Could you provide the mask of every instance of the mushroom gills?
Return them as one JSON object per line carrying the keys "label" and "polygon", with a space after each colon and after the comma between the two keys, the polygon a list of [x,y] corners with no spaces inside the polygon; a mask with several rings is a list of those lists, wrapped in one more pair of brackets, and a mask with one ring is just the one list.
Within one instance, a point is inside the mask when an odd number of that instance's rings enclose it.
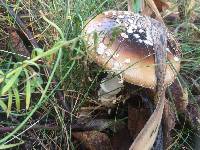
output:
{"label": "mushroom gills", "polygon": [[116,96],[121,90],[124,86],[123,83],[122,79],[121,79],[117,76],[112,75],[114,74],[108,73],[108,75],[101,81],[100,88],[98,91],[98,100],[103,104],[107,104],[111,103],[115,104],[117,98]]}

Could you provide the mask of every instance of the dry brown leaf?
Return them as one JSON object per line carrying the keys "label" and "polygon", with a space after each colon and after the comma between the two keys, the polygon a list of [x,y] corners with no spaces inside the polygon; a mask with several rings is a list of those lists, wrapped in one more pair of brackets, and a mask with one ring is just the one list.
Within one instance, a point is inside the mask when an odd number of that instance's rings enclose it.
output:
{"label": "dry brown leaf", "polygon": [[166,0],[165,1],[161,0],[154,0],[154,2],[157,7],[157,8],[160,12],[166,10],[164,9],[168,9],[170,5],[170,2]]}
{"label": "dry brown leaf", "polygon": [[149,114],[147,109],[143,108],[137,108],[139,109],[132,107],[129,103],[128,110],[128,127],[130,134],[133,139],[136,138],[136,137],[142,129],[146,123],[148,119],[150,116],[150,114]]}
{"label": "dry brown leaf", "polygon": [[111,139],[113,150],[128,150],[133,140],[129,133],[129,131],[127,127],[124,127],[122,128],[116,133],[114,135]]}
{"label": "dry brown leaf", "polygon": [[153,11],[155,14],[157,18],[160,22],[164,23],[164,22],[158,9],[154,1],[155,0],[145,0],[146,2]]}
{"label": "dry brown leaf", "polygon": [[85,131],[83,132],[73,132],[72,134],[74,138],[80,142],[81,142],[81,145],[85,148],[83,149],[90,150],[112,150],[111,144],[110,140],[106,134],[98,131]]}
{"label": "dry brown leaf", "polygon": [[165,102],[165,105],[163,113],[163,126],[164,138],[164,142],[165,140],[164,145],[165,149],[172,144],[173,137],[171,135],[171,130],[174,129],[175,125],[176,118],[175,113],[171,106],[170,107],[170,103],[167,99]]}

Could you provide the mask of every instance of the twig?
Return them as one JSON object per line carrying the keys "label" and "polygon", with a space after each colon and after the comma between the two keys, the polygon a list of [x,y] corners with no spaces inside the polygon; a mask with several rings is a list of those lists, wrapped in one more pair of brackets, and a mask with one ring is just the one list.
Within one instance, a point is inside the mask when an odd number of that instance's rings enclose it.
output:
{"label": "twig", "polygon": [[[101,131],[107,128],[113,128],[111,127],[115,126],[115,128],[119,127],[124,124],[122,120],[117,122],[113,120],[105,119],[95,119],[91,120],[87,119],[79,119],[76,121],[77,122],[67,126],[73,130],[71,131],[82,131],[99,130]],[[38,125],[31,125],[24,127],[28,129],[43,130],[60,130],[61,128],[61,126],[58,126],[53,123],[52,124]],[[8,127],[0,127],[0,134],[2,134],[13,131],[16,127],[17,126],[10,126]]]}
{"label": "twig", "polygon": [[[58,130],[60,127],[54,125],[48,124],[46,125],[35,125],[30,128],[33,129],[37,129],[42,130],[40,129],[51,130]],[[13,131],[16,127],[17,126],[12,126],[10,127],[0,127],[0,134],[1,134]],[[30,126],[26,127],[29,128],[29,127]]]}
{"label": "twig", "polygon": [[33,47],[35,48],[39,48],[39,46],[37,42],[33,36],[33,35],[27,28],[25,24],[20,18],[14,11],[13,9],[8,7],[6,4],[5,0],[0,0],[0,1],[2,5],[9,13],[15,20],[17,24],[21,29],[28,39]]}

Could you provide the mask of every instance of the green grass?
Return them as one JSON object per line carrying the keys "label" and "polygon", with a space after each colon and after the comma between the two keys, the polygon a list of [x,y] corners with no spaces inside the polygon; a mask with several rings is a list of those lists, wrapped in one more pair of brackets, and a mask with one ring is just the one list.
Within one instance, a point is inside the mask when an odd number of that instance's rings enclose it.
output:
{"label": "green grass", "polygon": [[[81,33],[87,20],[106,10],[126,10],[126,2],[119,2],[111,0],[78,0],[74,1],[56,0],[49,1],[39,0],[29,0],[31,1],[19,0],[13,7],[15,11],[20,13],[22,18],[32,30],[35,38],[42,46],[44,50],[36,49],[31,61],[16,60],[11,54],[1,53],[0,58],[0,69],[3,73],[0,72],[0,75],[6,76],[7,79],[0,85],[1,93],[4,96],[0,105],[2,108],[0,112],[0,124],[16,128],[13,131],[0,136],[0,149],[3,149],[15,146],[19,149],[22,147],[16,145],[25,142],[26,145],[36,149],[41,148],[47,148],[76,149],[76,145],[72,142],[72,132],[69,124],[77,118],[77,110],[86,105],[90,102],[94,102],[97,97],[97,91],[99,83],[97,76],[102,70],[89,62],[84,41],[82,37]],[[190,97],[194,97],[193,92],[194,85],[190,83],[192,78],[199,84],[199,74],[200,51],[198,38],[195,35],[192,29],[188,28],[188,32],[177,34],[181,40],[181,44],[183,52],[183,63],[180,75],[183,79],[185,85],[189,91],[191,91]],[[9,38],[4,28],[5,24],[16,28],[15,19],[7,15],[0,14],[0,48],[15,52],[11,47]],[[57,99],[55,94],[57,90],[64,91],[65,95],[65,100],[71,103],[72,111],[70,114],[60,105],[59,99]],[[192,147],[181,137],[187,135],[192,132],[183,128],[180,135],[175,136],[175,144],[171,146],[173,150],[181,147],[180,143],[189,147]],[[51,74],[44,73],[44,74],[39,73],[42,67],[47,67],[51,68]],[[40,129],[28,129],[39,123],[45,126]],[[59,81],[54,88],[51,84],[53,79],[59,77]],[[41,58],[45,59],[47,63],[42,65],[35,62]],[[54,129],[50,129],[44,125],[53,123]],[[12,105],[7,109],[8,106],[7,101],[9,99]],[[43,77],[46,76],[46,81]],[[7,113],[3,112],[9,110]]]}
{"label": "green grass", "polygon": [[[42,120],[43,124],[47,123],[50,117],[60,129],[59,131],[55,130],[50,131],[42,130],[37,133],[32,133],[34,138],[45,139],[44,141],[37,140],[32,146],[36,148],[39,142],[44,149],[44,144],[41,143],[49,143],[57,147],[61,147],[65,149],[69,147],[72,149],[75,147],[71,141],[71,128],[69,128],[69,123],[75,118],[77,109],[76,106],[83,103],[87,98],[90,92],[89,88],[91,83],[87,78],[89,70],[87,63],[84,43],[80,36],[86,20],[105,10],[105,8],[114,9],[107,6],[116,6],[116,4],[110,1],[79,1],[67,2],[62,0],[46,2],[38,0],[39,1],[20,1],[13,7],[17,12],[21,12],[23,20],[27,21],[32,29],[35,37],[40,43],[41,40],[45,51],[45,53],[42,51],[29,61],[24,61],[23,63],[13,64],[13,57],[4,53],[1,57],[1,67],[9,83],[3,82],[6,85],[1,85],[3,93],[5,93],[13,87],[13,91],[15,90],[18,96],[14,96],[13,103],[15,99],[17,108],[13,104],[6,122],[5,120],[0,121],[2,125],[9,124],[9,126],[16,126],[14,131],[4,135],[0,140],[0,148],[18,146],[9,143],[22,143],[27,133],[33,131],[26,131],[28,126],[32,125],[35,122]],[[73,109],[72,114],[63,113],[63,108],[58,105],[58,101],[55,97],[55,91],[64,90],[67,96],[69,92],[76,94],[81,95],[78,103],[72,104]],[[49,63],[48,67],[52,69],[51,75],[46,75],[48,80],[41,83],[36,79],[42,79],[42,75],[30,68],[34,65],[38,68],[45,67],[34,63],[40,58],[45,58]],[[50,85],[56,73],[60,78],[60,80],[56,87],[52,89]],[[11,26],[15,26],[13,17],[12,19],[9,15],[4,18]],[[26,111],[22,105],[26,105],[26,109],[29,107],[30,93],[32,93],[30,108]],[[11,121],[12,117],[17,117],[18,122]],[[25,79],[23,84],[19,88],[18,84]],[[4,102],[1,106],[6,110],[6,105]],[[55,59],[51,58],[53,53],[55,53]],[[26,95],[26,103],[24,103],[24,95]],[[36,86],[31,89],[30,84]],[[16,75],[15,70],[20,70],[16,72],[20,75]],[[70,98],[66,96],[66,101]],[[42,17],[41,12],[45,15]],[[66,146],[62,144],[66,142]],[[3,35],[4,30],[1,30]],[[37,94],[40,96],[33,96]],[[37,115],[38,113],[43,115]],[[70,115],[67,117],[64,115]]]}

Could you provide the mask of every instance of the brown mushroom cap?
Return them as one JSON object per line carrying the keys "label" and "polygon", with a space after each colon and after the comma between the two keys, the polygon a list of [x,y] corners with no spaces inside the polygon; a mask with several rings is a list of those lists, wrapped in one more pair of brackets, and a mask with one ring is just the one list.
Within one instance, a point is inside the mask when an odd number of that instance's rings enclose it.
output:
{"label": "brown mushroom cap", "polygon": [[[154,88],[156,84],[155,66],[153,45],[154,45],[152,37],[154,35],[152,31],[153,30],[159,33],[159,29],[166,27],[154,19],[146,16],[142,16],[138,14],[133,14],[132,12],[124,11],[107,11],[97,16],[88,23],[85,28],[84,31],[86,35],[86,39],[91,47],[97,47],[89,52],[92,59],[98,64],[107,69],[112,70],[118,73],[122,73],[125,80],[130,83],[148,88]],[[180,69],[180,57],[181,53],[179,49],[179,45],[173,37],[171,33],[167,33],[168,38],[167,53],[167,57],[168,61],[165,80],[165,84],[169,85],[173,82],[175,78],[177,73]],[[158,29],[155,25],[156,23],[160,25]],[[95,46],[95,41],[98,41],[96,45]],[[94,38],[96,34],[98,38]]]}

